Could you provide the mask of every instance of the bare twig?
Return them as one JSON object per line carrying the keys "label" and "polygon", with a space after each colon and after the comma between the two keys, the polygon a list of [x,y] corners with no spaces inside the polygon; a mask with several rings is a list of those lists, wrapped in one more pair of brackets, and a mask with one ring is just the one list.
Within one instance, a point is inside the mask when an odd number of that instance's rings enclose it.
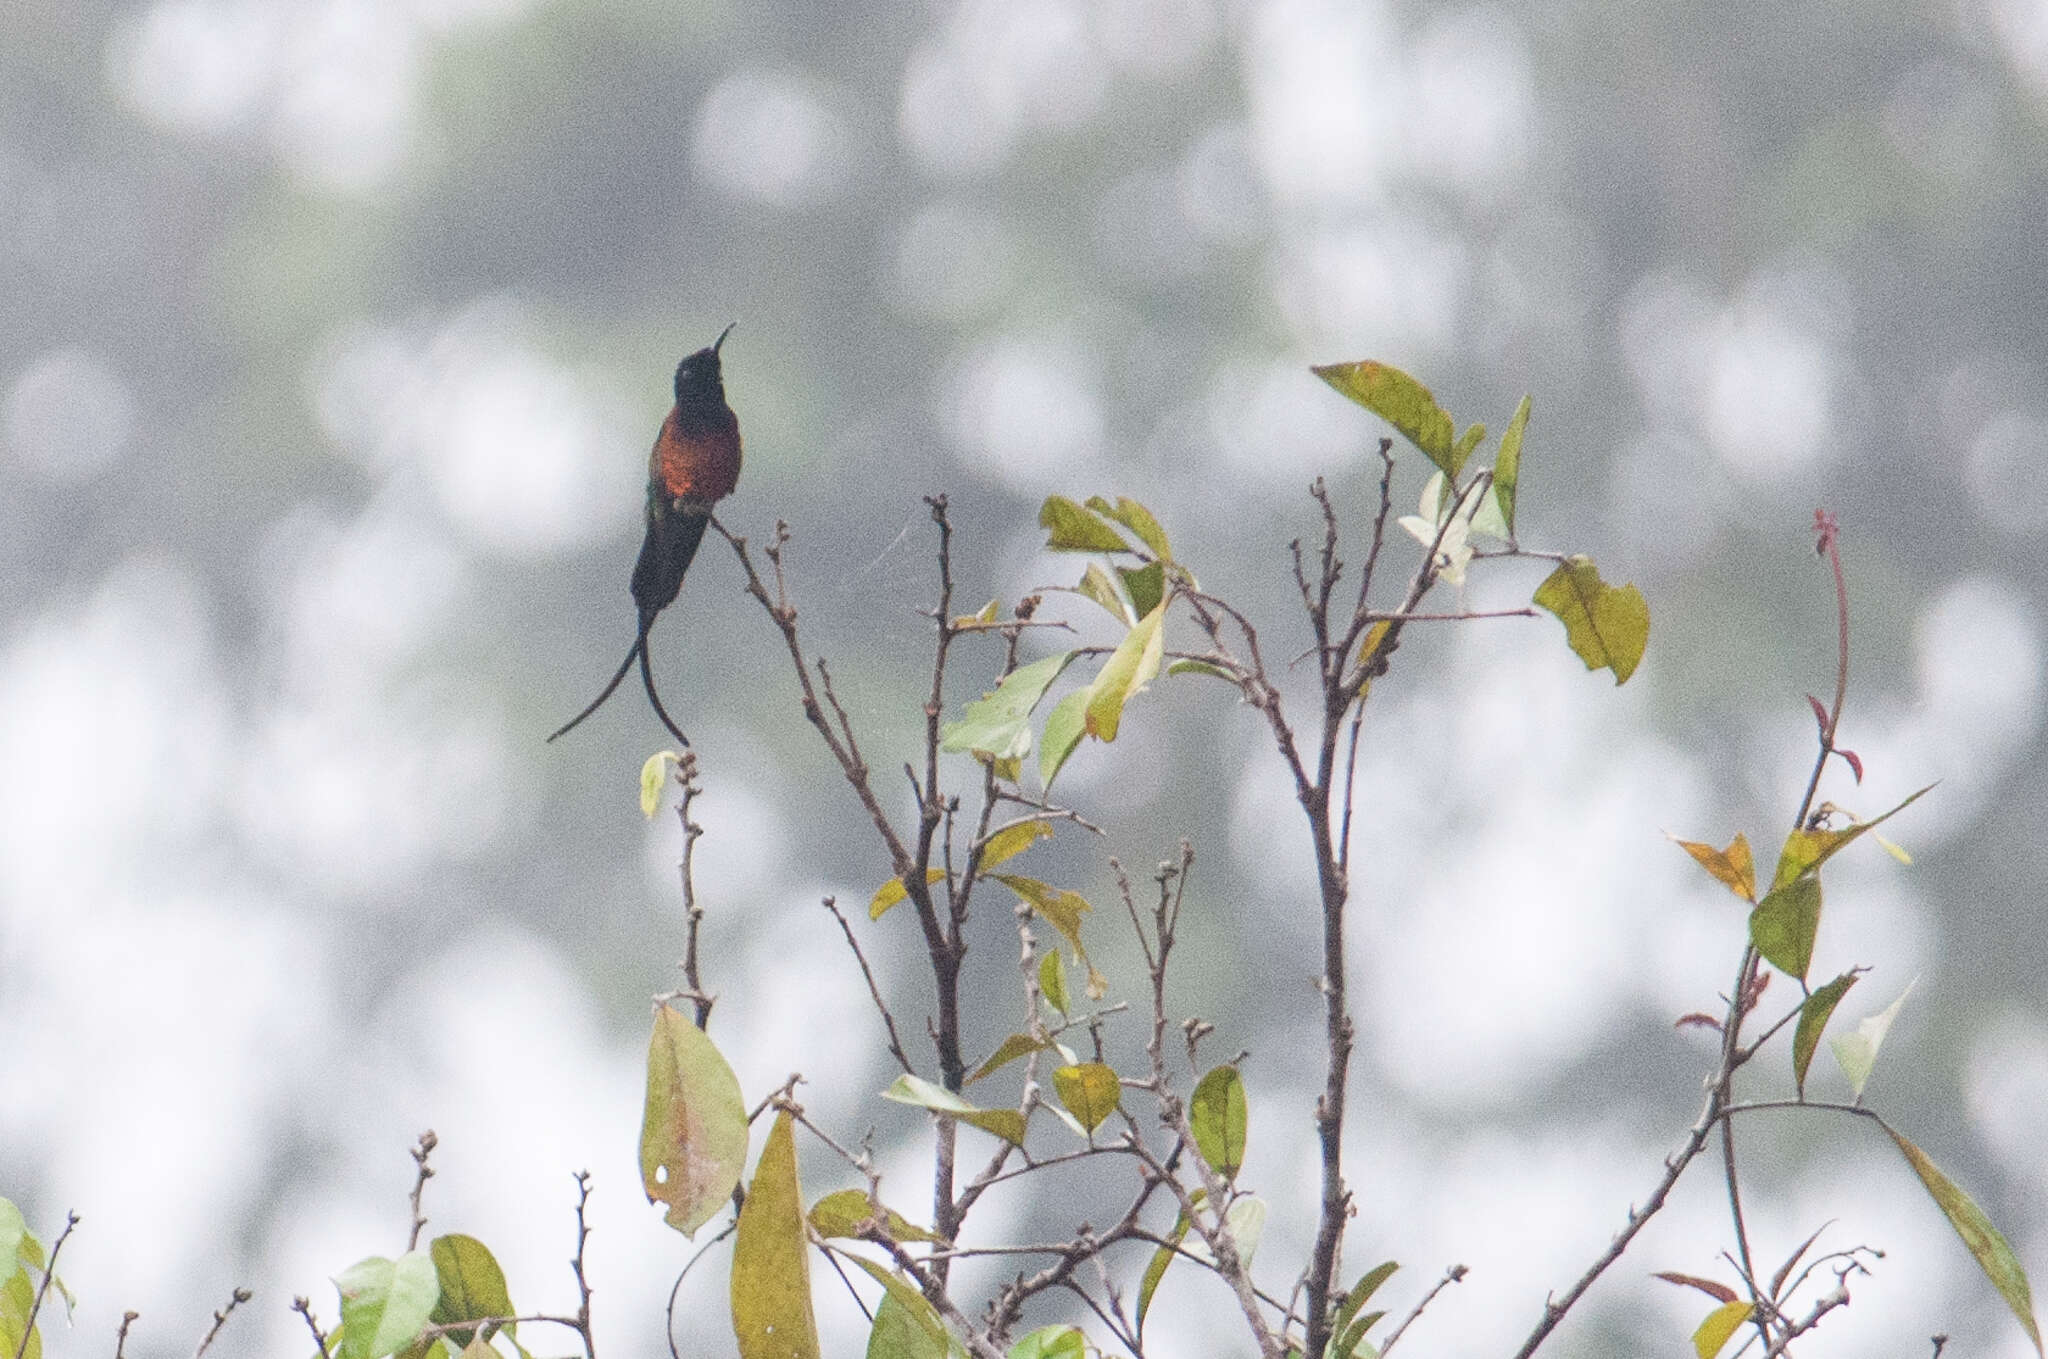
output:
{"label": "bare twig", "polygon": [[692,806],[702,790],[698,780],[698,758],[694,749],[685,749],[677,760],[675,778],[681,789],[677,813],[684,837],[679,869],[680,883],[686,917],[686,947],[681,966],[687,989],[683,994],[694,1003],[694,1023],[700,1030],[705,1028],[717,998],[704,990],[700,971],[699,938],[704,911],[696,896],[694,885],[694,852],[697,841],[704,835],[703,827],[692,819]]}
{"label": "bare twig", "polygon": [[674,1326],[675,1307],[681,1287],[688,1274],[709,1251],[736,1231],[738,1223],[737,1215],[711,1238],[705,1241],[691,1256],[677,1276],[667,1302],[665,1332],[672,1359],[682,1359],[675,1341]]}
{"label": "bare twig", "polygon": [[422,1202],[425,1183],[435,1174],[429,1163],[429,1157],[438,1144],[437,1135],[430,1129],[420,1133],[415,1147],[410,1153],[416,1164],[416,1178],[410,1194],[411,1225],[407,1251],[415,1250],[427,1221],[422,1212]]}
{"label": "bare twig", "polygon": [[1431,1303],[1447,1286],[1461,1281],[1470,1272],[1464,1264],[1453,1264],[1394,1329],[1380,1346],[1379,1351],[1382,1357],[1391,1350],[1395,1344]]}
{"label": "bare twig", "polygon": [[591,1175],[586,1171],[577,1171],[574,1176],[579,1193],[575,1211],[577,1231],[576,1247],[571,1262],[578,1289],[579,1299],[574,1325],[584,1343],[585,1359],[596,1359],[593,1333],[591,1326],[591,1302],[592,1290],[588,1282],[585,1263],[587,1239],[590,1233],[586,1210],[591,1191]]}
{"label": "bare twig", "polygon": [[236,1308],[251,1299],[253,1295],[250,1290],[238,1287],[232,1291],[230,1300],[226,1307],[213,1313],[213,1323],[195,1351],[194,1359],[202,1359]]}
{"label": "bare twig", "polygon": [[125,1359],[125,1344],[132,1322],[139,1318],[139,1313],[131,1310],[124,1312],[117,1334],[117,1345],[115,1359]]}
{"label": "bare twig", "polygon": [[902,1044],[895,1020],[879,989],[875,976],[862,951],[849,922],[836,904],[836,897],[827,896],[822,899],[824,907],[830,912],[839,925],[866,981],[872,1000],[886,1027],[889,1050],[906,1073],[915,1075],[915,1070]]}
{"label": "bare twig", "polygon": [[312,1313],[310,1301],[306,1296],[299,1296],[294,1298],[292,1310],[300,1314],[316,1342],[321,1359],[330,1359],[329,1337],[319,1326]]}

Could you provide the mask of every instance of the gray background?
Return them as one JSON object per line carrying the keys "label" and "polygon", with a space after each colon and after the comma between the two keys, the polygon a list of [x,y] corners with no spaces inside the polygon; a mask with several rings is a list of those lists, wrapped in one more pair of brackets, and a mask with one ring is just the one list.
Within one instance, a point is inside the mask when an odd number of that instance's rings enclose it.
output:
{"label": "gray background", "polygon": [[[1305,373],[1310,362],[1384,357],[1494,429],[1533,391],[1521,522],[1531,544],[1591,552],[1655,611],[1650,658],[1626,690],[1583,672],[1548,619],[1413,636],[1373,701],[1361,825],[1352,1268],[1398,1257],[1397,1308],[1455,1259],[1475,1273],[1406,1344],[1437,1354],[1499,1354],[1618,1224],[1693,1115],[1709,1044],[1670,1025],[1729,984],[1743,914],[1661,835],[1776,844],[1811,756],[1805,692],[1832,683],[1832,600],[1808,533],[1816,504],[1840,513],[1858,631],[1846,741],[1871,775],[1824,793],[1865,814],[1943,779],[1895,828],[1911,870],[1862,845],[1832,869],[1816,976],[1871,963],[1844,1021],[1878,1010],[1918,979],[1869,1094],[1980,1197],[2038,1275],[2048,1268],[2040,612],[2048,502],[2048,10],[2037,0],[1502,4],[1016,0],[852,6],[412,0],[10,0],[0,18],[0,1186],[47,1236],[73,1207],[77,1324],[57,1353],[106,1354],[121,1310],[141,1310],[131,1354],[187,1352],[233,1284],[258,1289],[216,1353],[305,1349],[286,1304],[361,1256],[402,1247],[411,1136],[442,1134],[430,1215],[497,1247],[522,1307],[569,1307],[570,1170],[592,1169],[600,1340],[612,1354],[656,1352],[661,1301],[687,1249],[641,1202],[633,1163],[646,1006],[681,952],[674,819],[640,820],[634,778],[662,734],[630,690],[563,744],[539,739],[589,697],[628,639],[640,476],[674,361],[739,319],[724,354],[749,460],[725,519],[758,539],[786,517],[803,624],[837,667],[879,770],[913,753],[931,569],[923,492],[953,496],[964,609],[1074,577],[1029,525],[1046,491],[1130,493],[1154,506],[1206,583],[1256,611],[1276,658],[1300,648],[1284,544],[1314,527],[1304,485],[1324,473],[1354,526],[1371,508],[1375,424]],[[872,1097],[889,1078],[877,1026],[818,897],[861,903],[888,872],[794,704],[785,658],[715,541],[655,634],[659,673],[706,764],[702,874],[715,1028],[752,1099],[801,1069],[810,1108],[852,1138],[874,1125],[900,1208],[924,1216],[921,1121]],[[1252,1183],[1275,1205],[1261,1275],[1284,1293],[1311,1225],[1315,927],[1300,816],[1254,716],[1196,677],[1139,698],[1116,748],[1081,751],[1062,784],[1130,865],[1198,848],[1178,1003],[1220,1023],[1216,1054],[1251,1049]],[[1757,1250],[1773,1262],[1815,1226],[1891,1253],[1811,1350],[2020,1354],[2020,1331],[1873,1129],[1797,1117],[1745,1129]],[[1715,1274],[1727,1214],[1703,1174],[1560,1337],[1561,1353],[1684,1353],[1704,1300],[1646,1279],[1652,1268]],[[1154,1324],[1166,1353],[1242,1353],[1221,1288],[1171,1274]],[[997,908],[975,922],[984,1047],[1014,1020],[1011,921]],[[1112,1191],[1086,1180],[1039,1200],[990,1200],[982,1237],[1044,1238]],[[912,1029],[922,1028],[908,920],[862,926]],[[1064,833],[1034,867],[1111,904],[1102,848]],[[685,1290],[692,1352],[726,1352],[716,1266]],[[861,1351],[852,1309],[822,1274],[819,1304],[837,1355]],[[1538,569],[1476,571],[1469,605],[1515,603]],[[1140,992],[1108,913],[1092,927],[1121,999]],[[967,647],[954,700],[977,693],[991,653]],[[807,1189],[845,1179],[807,1147]],[[1750,1088],[1789,1084],[1775,1051]],[[1815,1092],[1845,1091],[1824,1053]]]}

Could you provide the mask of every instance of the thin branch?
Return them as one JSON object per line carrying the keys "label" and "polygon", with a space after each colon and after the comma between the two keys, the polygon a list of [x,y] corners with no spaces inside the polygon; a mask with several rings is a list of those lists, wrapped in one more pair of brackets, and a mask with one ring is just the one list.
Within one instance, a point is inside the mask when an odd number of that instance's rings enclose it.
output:
{"label": "thin branch", "polygon": [[1462,1281],[1470,1271],[1464,1264],[1453,1264],[1379,1346],[1379,1353],[1383,1356],[1393,1348],[1395,1344],[1431,1303],[1447,1286]]}
{"label": "thin branch", "polygon": [[586,1171],[577,1171],[574,1176],[579,1192],[579,1198],[575,1209],[577,1232],[575,1252],[571,1262],[579,1294],[579,1302],[574,1326],[583,1340],[586,1359],[596,1359],[593,1333],[591,1327],[591,1302],[592,1290],[587,1279],[585,1263],[587,1239],[590,1233],[586,1210],[591,1191],[591,1175]]}
{"label": "thin branch", "polygon": [[686,988],[682,994],[694,1003],[694,1024],[701,1030],[706,1028],[717,997],[705,992],[700,971],[699,940],[704,911],[696,896],[694,885],[694,854],[696,843],[704,833],[703,827],[692,819],[692,806],[702,790],[698,780],[698,758],[694,749],[687,749],[678,758],[674,776],[682,791],[676,811],[684,836],[679,868],[680,885],[686,918],[686,947],[681,966]]}
{"label": "thin branch", "polygon": [[[213,1313],[213,1323],[195,1351],[194,1359],[202,1359],[230,1317],[240,1305],[249,1301],[253,1295],[249,1289],[237,1287],[232,1291],[230,1300],[226,1307]],[[125,1322],[124,1322],[123,1331],[125,1337]]]}
{"label": "thin branch", "polygon": [[416,1164],[416,1178],[410,1194],[411,1226],[407,1251],[416,1249],[427,1221],[422,1212],[422,1198],[425,1184],[435,1173],[429,1164],[429,1157],[438,1144],[437,1135],[430,1129],[420,1133],[415,1147],[410,1153]]}
{"label": "thin branch", "polygon": [[132,1322],[139,1318],[139,1313],[131,1310],[124,1312],[117,1334],[117,1347],[114,1359],[125,1359],[125,1344]]}
{"label": "thin branch", "polygon": [[681,1287],[687,1276],[695,1266],[710,1250],[735,1232],[738,1225],[738,1219],[736,1214],[720,1231],[706,1241],[694,1251],[679,1273],[673,1285],[667,1302],[665,1332],[672,1359],[682,1359],[675,1341],[674,1328],[675,1307]]}
{"label": "thin branch", "polygon": [[301,1315],[316,1342],[321,1359],[331,1359],[328,1336],[321,1329],[313,1316],[309,1299],[304,1296],[298,1296],[293,1301],[292,1310]]}
{"label": "thin branch", "polygon": [[884,1023],[888,1036],[889,1049],[905,1073],[915,1075],[915,1070],[903,1046],[893,1015],[881,993],[874,974],[860,947],[848,920],[837,906],[835,897],[827,896],[822,899],[824,906],[838,923],[866,981],[872,1000]]}

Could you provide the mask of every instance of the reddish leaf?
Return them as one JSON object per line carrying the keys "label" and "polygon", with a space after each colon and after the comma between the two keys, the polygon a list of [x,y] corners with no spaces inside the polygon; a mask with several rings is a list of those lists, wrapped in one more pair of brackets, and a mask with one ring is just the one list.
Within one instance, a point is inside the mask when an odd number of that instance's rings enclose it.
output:
{"label": "reddish leaf", "polygon": [[1755,1009],[1763,994],[1770,984],[1772,974],[1765,972],[1759,972],[1751,983],[1744,997],[1743,1014],[1746,1016]]}
{"label": "reddish leaf", "polygon": [[1860,785],[1864,773],[1862,762],[1854,751],[1843,748],[1837,748],[1836,752],[1850,764],[1856,782]]}
{"label": "reddish leaf", "polygon": [[1809,693],[1806,696],[1811,706],[1819,726],[1822,731],[1826,730],[1828,723],[1828,715],[1827,710],[1820,700]]}
{"label": "reddish leaf", "polygon": [[1659,1271],[1652,1276],[1664,1281],[1698,1290],[1725,1304],[1736,1300],[1738,1296],[1734,1289],[1717,1281],[1670,1271]]}
{"label": "reddish leaf", "polygon": [[1824,1223],[1792,1253],[1774,1275],[1771,1283],[1770,1296],[1776,1299],[1790,1274],[1804,1254],[1814,1243],[1830,1223]]}
{"label": "reddish leaf", "polygon": [[1693,1012],[1680,1017],[1674,1024],[1674,1028],[1699,1027],[1707,1027],[1719,1033],[1723,1027],[1720,1020],[1710,1015],[1700,1012]]}
{"label": "reddish leaf", "polygon": [[1816,554],[1824,554],[1834,545],[1838,532],[1838,523],[1832,512],[1817,508],[1814,517],[1814,530],[1816,534]]}

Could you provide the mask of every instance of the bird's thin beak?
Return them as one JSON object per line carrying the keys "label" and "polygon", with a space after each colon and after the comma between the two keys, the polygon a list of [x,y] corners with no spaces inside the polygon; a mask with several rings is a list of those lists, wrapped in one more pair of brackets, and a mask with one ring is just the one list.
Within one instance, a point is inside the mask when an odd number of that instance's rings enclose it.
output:
{"label": "bird's thin beak", "polygon": [[717,354],[725,339],[736,326],[737,322],[730,323],[721,333],[711,348],[713,353]]}

